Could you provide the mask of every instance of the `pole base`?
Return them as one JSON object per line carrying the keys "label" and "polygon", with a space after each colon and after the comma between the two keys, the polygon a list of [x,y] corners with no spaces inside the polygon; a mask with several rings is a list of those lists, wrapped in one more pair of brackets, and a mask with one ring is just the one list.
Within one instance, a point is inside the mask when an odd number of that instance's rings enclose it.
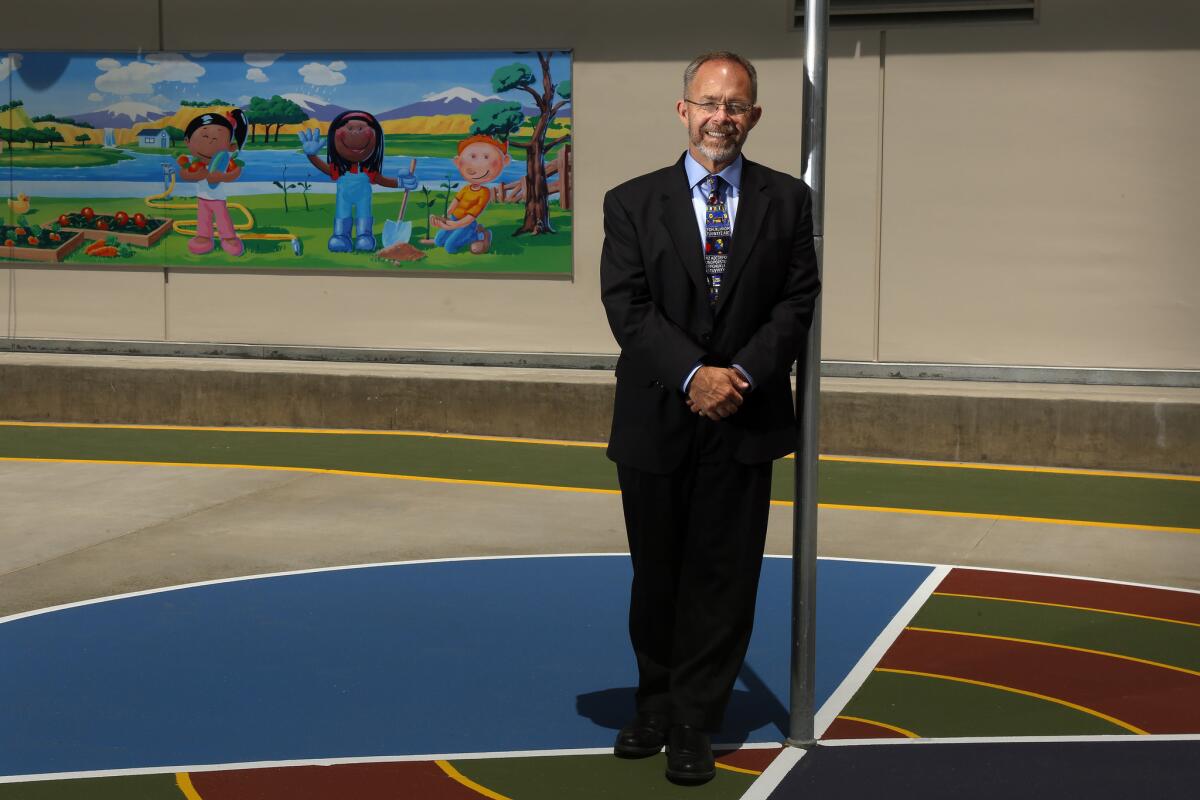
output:
{"label": "pole base", "polygon": [[795,739],[790,737],[785,740],[785,745],[791,747],[795,747],[803,749],[809,749],[818,746],[818,743],[816,739]]}

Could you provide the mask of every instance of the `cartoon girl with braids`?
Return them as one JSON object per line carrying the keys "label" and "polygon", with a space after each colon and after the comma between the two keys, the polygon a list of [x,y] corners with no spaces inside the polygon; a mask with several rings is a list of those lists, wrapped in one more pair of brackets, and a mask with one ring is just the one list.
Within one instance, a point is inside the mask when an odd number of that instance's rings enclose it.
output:
{"label": "cartoon girl with braids", "polygon": [[233,155],[244,145],[248,128],[247,118],[241,108],[235,108],[224,114],[207,113],[199,115],[190,122],[183,138],[193,159],[189,164],[186,156],[180,156],[180,180],[197,183],[197,233],[188,243],[188,251],[197,255],[208,253],[214,249],[213,226],[215,220],[222,250],[230,256],[240,256],[244,249],[243,241],[238,237],[227,207],[227,190],[225,184],[236,180],[242,173],[241,165],[233,159]]}
{"label": "cartoon girl with braids", "polygon": [[372,184],[393,188],[416,189],[418,184],[416,178],[410,174],[401,174],[393,178],[383,176],[384,135],[378,120],[367,111],[347,110],[331,120],[328,133],[328,163],[318,155],[324,142],[318,129],[302,130],[299,135],[303,151],[313,165],[336,183],[336,200],[333,233],[328,242],[330,252],[375,251],[376,240],[373,234]]}

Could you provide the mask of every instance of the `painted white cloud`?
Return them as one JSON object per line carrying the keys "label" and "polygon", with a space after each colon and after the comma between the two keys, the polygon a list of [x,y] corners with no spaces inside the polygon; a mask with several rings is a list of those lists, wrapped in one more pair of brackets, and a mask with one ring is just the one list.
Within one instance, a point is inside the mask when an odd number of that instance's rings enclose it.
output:
{"label": "painted white cloud", "polygon": [[149,99],[150,103],[161,106],[165,108],[171,107],[177,105],[177,102],[173,101],[162,94],[157,94]]}
{"label": "painted white cloud", "polygon": [[20,69],[22,59],[22,55],[18,53],[10,53],[5,57],[0,59],[0,81],[6,80],[10,74]]}
{"label": "painted white cloud", "polygon": [[95,87],[101,91],[122,96],[135,95],[150,95],[156,92],[155,85],[162,82],[173,82],[195,84],[206,71],[204,67],[189,60],[185,55],[170,53],[149,54],[144,61],[135,61],[123,66],[118,60],[109,58],[101,59],[96,62],[97,67],[102,70],[102,74],[96,78]]}
{"label": "painted white cloud", "polygon": [[98,92],[94,92],[88,95],[88,100],[95,102],[102,102],[104,99],[104,95]]}
{"label": "painted white cloud", "polygon": [[311,62],[298,69],[299,74],[304,77],[306,83],[317,86],[336,86],[346,82],[346,77],[338,70],[333,69],[333,65],[340,65],[340,69],[345,69],[345,62],[336,61],[329,65],[325,65],[315,62]]}
{"label": "painted white cloud", "polygon": [[246,79],[254,82],[261,83],[266,82],[269,80],[263,69],[256,67],[251,67],[246,74]]}
{"label": "painted white cloud", "polygon": [[245,53],[244,60],[246,64],[252,67],[262,68],[270,66],[284,54],[281,53]]}
{"label": "painted white cloud", "polygon": [[[104,92],[120,95],[133,95],[142,94],[149,95],[154,93],[153,66],[145,62],[135,62],[125,66],[117,66],[109,68],[96,78],[95,83],[96,88]],[[102,67],[102,62],[112,60],[104,59],[96,64]]]}
{"label": "painted white cloud", "polygon": [[338,71],[344,71],[347,67],[347,63],[341,60],[337,60],[332,62],[328,65],[331,70]]}
{"label": "painted white cloud", "polygon": [[147,61],[154,65],[158,76],[156,82],[163,81],[169,81],[185,83],[197,83],[199,77],[206,73],[206,68],[190,60],[184,54],[172,53],[153,53],[146,56]]}
{"label": "painted white cloud", "polygon": [[250,95],[242,95],[236,99],[236,103],[240,106],[244,107],[249,105],[252,99]]}

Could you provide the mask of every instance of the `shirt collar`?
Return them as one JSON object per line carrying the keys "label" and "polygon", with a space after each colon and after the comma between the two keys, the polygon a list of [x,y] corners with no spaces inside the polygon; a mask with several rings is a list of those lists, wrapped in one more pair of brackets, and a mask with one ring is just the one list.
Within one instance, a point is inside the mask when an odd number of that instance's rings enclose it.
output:
{"label": "shirt collar", "polygon": [[[694,191],[697,185],[710,174],[705,168],[696,161],[689,150],[684,156],[684,165],[690,188]],[[740,191],[740,183],[743,165],[743,158],[740,153],[735,161],[717,174],[737,191]]]}

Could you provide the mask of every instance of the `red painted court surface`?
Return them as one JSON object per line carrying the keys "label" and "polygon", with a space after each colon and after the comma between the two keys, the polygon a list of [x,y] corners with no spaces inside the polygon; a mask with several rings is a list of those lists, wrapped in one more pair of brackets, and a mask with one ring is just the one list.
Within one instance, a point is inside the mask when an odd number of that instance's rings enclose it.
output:
{"label": "red painted court surface", "polygon": [[[939,567],[932,570],[890,621],[822,707],[817,724],[828,724],[819,747],[805,752],[763,742],[719,754],[718,777],[704,787],[676,787],[662,780],[663,756],[632,762],[612,758],[603,746],[550,748],[421,756],[421,722],[396,716],[416,750],[408,755],[287,759],[233,763],[194,762],[126,769],[17,775],[0,779],[0,800],[123,798],[210,800],[315,800],[397,798],[522,800],[687,797],[791,800],[795,798],[1078,797],[1128,797],[1131,785],[1141,786],[1143,800],[1173,800],[1200,784],[1200,593],[1026,573]],[[571,582],[584,581],[590,561],[565,558],[556,569],[584,569]],[[243,593],[233,605],[242,608],[255,584],[223,584]],[[459,658],[488,658],[463,641]],[[173,717],[186,732],[190,713],[179,707]],[[1123,763],[1140,772],[1135,781],[1112,765]],[[853,591],[870,594],[873,582],[866,580]],[[370,580],[369,571],[338,578]],[[436,696],[440,689],[436,681],[421,690]],[[479,561],[463,564],[475,576]]]}

